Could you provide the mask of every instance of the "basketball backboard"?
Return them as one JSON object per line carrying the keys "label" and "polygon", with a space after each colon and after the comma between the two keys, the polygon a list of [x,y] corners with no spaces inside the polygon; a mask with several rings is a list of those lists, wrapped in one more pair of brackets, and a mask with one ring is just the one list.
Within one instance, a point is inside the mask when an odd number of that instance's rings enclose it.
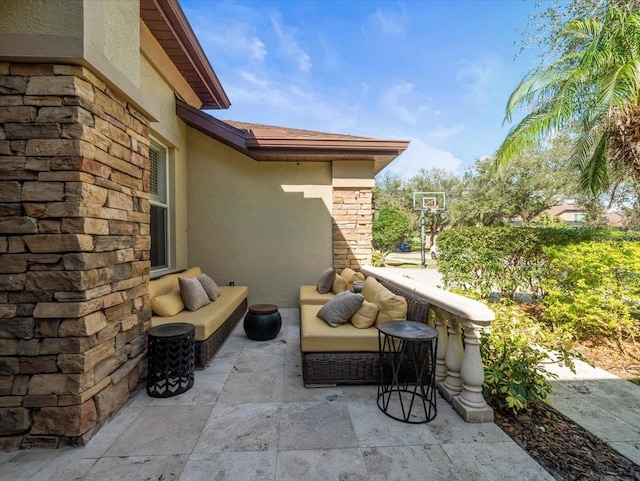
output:
{"label": "basketball backboard", "polygon": [[443,192],[413,192],[413,206],[414,210],[419,211],[435,212],[444,211],[446,207],[446,194]]}

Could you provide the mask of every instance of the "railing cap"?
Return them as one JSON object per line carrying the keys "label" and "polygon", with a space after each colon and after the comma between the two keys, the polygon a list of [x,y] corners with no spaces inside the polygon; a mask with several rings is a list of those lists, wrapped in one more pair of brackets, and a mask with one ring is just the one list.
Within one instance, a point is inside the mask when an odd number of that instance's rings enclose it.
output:
{"label": "railing cap", "polygon": [[482,326],[488,326],[495,318],[495,314],[491,309],[481,302],[443,289],[426,285],[418,281],[412,280],[395,273],[391,272],[384,268],[375,267],[366,265],[361,267],[361,272],[374,277],[379,280],[391,283],[395,286],[413,293],[427,300],[433,305],[453,314],[461,318]]}

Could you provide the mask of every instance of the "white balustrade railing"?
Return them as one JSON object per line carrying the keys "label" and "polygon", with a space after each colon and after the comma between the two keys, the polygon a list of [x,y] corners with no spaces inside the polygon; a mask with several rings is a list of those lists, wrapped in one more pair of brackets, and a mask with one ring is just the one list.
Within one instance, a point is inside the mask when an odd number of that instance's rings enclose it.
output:
{"label": "white balustrade railing", "polygon": [[480,351],[481,330],[489,328],[495,317],[494,312],[481,302],[435,287],[430,286],[397,274],[386,269],[369,266],[363,266],[361,270],[365,275],[372,276],[385,283],[389,283],[424,299],[430,303],[438,335],[436,374],[436,383],[441,394],[467,422],[493,422],[493,411],[486,403],[482,394],[484,379],[484,373]]}

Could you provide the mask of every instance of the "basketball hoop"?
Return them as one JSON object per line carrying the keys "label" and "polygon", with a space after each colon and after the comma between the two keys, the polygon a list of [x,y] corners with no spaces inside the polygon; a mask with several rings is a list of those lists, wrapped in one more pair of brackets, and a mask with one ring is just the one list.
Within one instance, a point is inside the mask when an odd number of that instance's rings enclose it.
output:
{"label": "basketball hoop", "polygon": [[438,211],[438,205],[436,204],[429,204],[425,206],[426,210],[432,213],[434,213]]}

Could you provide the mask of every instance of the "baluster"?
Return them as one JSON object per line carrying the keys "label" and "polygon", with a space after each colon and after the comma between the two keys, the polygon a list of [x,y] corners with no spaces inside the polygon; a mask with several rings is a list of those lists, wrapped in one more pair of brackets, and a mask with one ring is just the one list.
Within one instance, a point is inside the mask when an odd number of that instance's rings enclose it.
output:
{"label": "baluster", "polygon": [[432,308],[435,320],[435,327],[438,332],[438,342],[436,354],[436,385],[438,385],[446,379],[447,375],[447,371],[445,359],[445,355],[447,346],[447,321],[443,311],[438,308]]}
{"label": "baluster", "polygon": [[445,355],[445,359],[447,374],[446,379],[439,385],[439,389],[442,396],[451,404],[452,398],[457,395],[462,391],[462,381],[460,376],[460,372],[464,351],[461,333],[461,326],[456,318],[448,312],[446,315],[448,330],[447,343]]}
{"label": "baluster", "polygon": [[482,394],[484,379],[484,373],[481,356],[480,347],[480,337],[481,327],[470,323],[469,321],[462,321],[464,333],[464,354],[460,373],[462,379],[463,387],[461,393],[453,398],[452,404],[454,408],[467,422],[489,422],[493,421],[493,411],[487,404]]}

